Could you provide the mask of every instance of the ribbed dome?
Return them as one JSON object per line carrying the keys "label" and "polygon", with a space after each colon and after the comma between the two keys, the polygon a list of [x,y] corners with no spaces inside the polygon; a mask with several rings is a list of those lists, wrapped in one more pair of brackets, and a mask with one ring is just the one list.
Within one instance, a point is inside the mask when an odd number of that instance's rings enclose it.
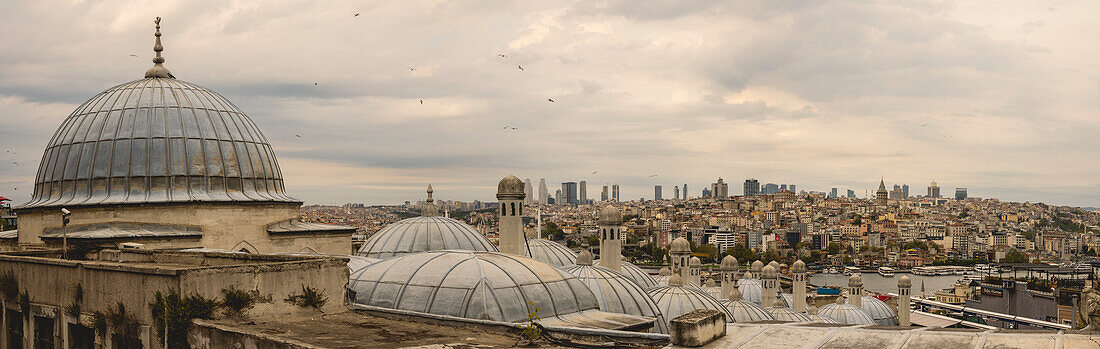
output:
{"label": "ribbed dome", "polygon": [[556,267],[562,267],[571,266],[575,264],[577,258],[577,254],[562,244],[548,240],[542,239],[529,239],[524,250],[526,256],[547,263]]}
{"label": "ribbed dome", "polygon": [[866,295],[861,298],[861,307],[874,321],[877,325],[892,326],[897,326],[899,323],[897,315],[893,309],[884,302],[872,296]]}
{"label": "ribbed dome", "polygon": [[830,324],[841,324],[836,320],[830,317],[819,315],[817,307],[812,306],[808,308],[808,315],[814,322]]}
{"label": "ribbed dome", "polygon": [[863,310],[850,304],[845,303],[841,304],[834,303],[828,304],[820,308],[818,314],[827,317],[834,319],[839,323],[853,325],[870,325],[875,324],[874,320]]}
{"label": "ribbed dome", "polygon": [[658,309],[656,305],[643,288],[623,274],[607,268],[590,265],[574,265],[563,269],[586,285],[595,294],[601,310],[608,312],[628,314],[656,318],[654,326],[655,331],[661,333],[668,333],[667,323]]}
{"label": "ribbed dome", "polygon": [[678,237],[671,242],[671,246],[669,252],[672,253],[690,253],[691,251],[690,247],[690,243],[685,239],[681,237]]}
{"label": "ribbed dome", "polygon": [[598,223],[601,225],[617,225],[622,224],[622,217],[621,212],[617,209],[611,206],[606,206],[601,208],[599,212]]}
{"label": "ribbed dome", "polygon": [[[633,264],[628,262],[621,262],[621,272],[626,276],[644,289],[649,289],[657,286],[656,280],[640,268]],[[592,265],[599,265],[599,260],[595,260]]]}
{"label": "ribbed dome", "polygon": [[[779,321],[794,322],[798,323],[805,322],[812,322],[813,320],[808,315],[793,310],[784,306],[772,306],[764,309],[776,320]],[[776,301],[782,304],[781,299]]]}
{"label": "ribbed dome", "polygon": [[762,284],[760,280],[756,279],[738,279],[737,284],[742,296],[742,300],[754,303],[761,306],[762,300]]}
{"label": "ribbed dome", "polygon": [[460,250],[484,252],[497,252],[498,248],[474,228],[463,222],[451,218],[436,216],[423,216],[405,219],[388,225],[369,238],[358,251],[356,255],[374,258],[389,258],[411,253],[446,250]]}
{"label": "ribbed dome", "polygon": [[667,286],[659,286],[648,291],[649,295],[658,306],[666,321],[670,320],[692,311],[699,309],[710,309],[722,311],[726,315],[727,323],[735,322],[734,317],[723,304],[703,291],[693,287]]}
{"label": "ribbed dome", "polygon": [[280,170],[271,146],[252,120],[226,98],[203,87],[172,78],[147,78],[124,83],[103,91],[80,106],[64,120],[47,145],[38,170],[32,199],[22,208],[108,204],[196,202],[299,202],[286,195]]}
{"label": "ribbed dome", "polygon": [[498,187],[497,198],[501,200],[508,200],[510,199],[517,200],[525,198],[525,184],[517,177],[513,175],[508,175],[498,183]]}
{"label": "ribbed dome", "polygon": [[381,261],[351,273],[348,289],[353,303],[418,312],[467,318],[511,322],[525,321],[529,312],[528,301],[540,309],[538,315],[545,318],[600,308],[598,300],[591,290],[581,281],[570,274],[544,263],[527,258],[492,252],[439,251],[406,255]]}
{"label": "ribbed dome", "polygon": [[732,315],[736,322],[751,322],[775,320],[775,318],[769,313],[758,305],[754,303],[742,300],[724,302],[727,309]]}

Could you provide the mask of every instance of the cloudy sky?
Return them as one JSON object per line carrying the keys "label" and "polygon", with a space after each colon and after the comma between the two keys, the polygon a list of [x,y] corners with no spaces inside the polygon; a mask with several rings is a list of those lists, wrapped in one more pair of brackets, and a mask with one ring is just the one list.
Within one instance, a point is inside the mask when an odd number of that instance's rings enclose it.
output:
{"label": "cloudy sky", "polygon": [[552,189],[565,180],[587,180],[593,197],[604,183],[621,183],[624,198],[652,197],[652,186],[688,184],[693,195],[720,176],[732,183],[730,192],[740,194],[740,182],[752,176],[764,183],[795,183],[801,190],[853,189],[861,195],[885,176],[887,184],[908,183],[919,194],[935,178],[949,195],[955,187],[967,187],[972,196],[1082,206],[1100,205],[1100,1],[754,1],[348,1],[4,1],[0,3],[0,148],[0,195],[26,202],[42,150],[57,126],[80,103],[110,86],[142,77],[152,57],[152,18],[162,15],[166,65],[178,78],[216,90],[238,104],[263,130],[276,151],[290,194],[309,203],[393,203],[421,198],[425,184],[433,183],[438,199],[494,200],[495,183],[506,174],[549,181]]}

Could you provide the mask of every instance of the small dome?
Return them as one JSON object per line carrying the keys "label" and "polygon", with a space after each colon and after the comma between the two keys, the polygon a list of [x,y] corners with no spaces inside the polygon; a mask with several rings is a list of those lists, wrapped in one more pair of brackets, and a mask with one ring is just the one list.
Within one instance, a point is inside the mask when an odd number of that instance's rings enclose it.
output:
{"label": "small dome", "polygon": [[779,269],[780,271],[780,264],[776,261],[773,260],[767,264],[767,266],[771,266],[778,271]]}
{"label": "small dome", "polygon": [[[657,305],[666,322],[687,313],[699,309],[709,309],[721,311],[725,314],[728,323],[736,322],[734,318],[724,305],[716,299],[697,288],[691,287],[665,286],[660,286],[648,291],[649,295]],[[679,277],[673,274],[672,279],[676,279]]]}
{"label": "small dome", "polygon": [[861,277],[860,274],[854,274],[849,277],[848,283],[849,287],[861,287],[863,286],[863,282]]}
{"label": "small dome", "polygon": [[[709,277],[705,279],[704,285],[707,287],[712,288],[716,287],[714,279]],[[721,297],[717,297],[715,298],[719,298]]]}
{"label": "small dome", "polygon": [[[850,304],[842,303],[827,304],[819,309],[819,315],[834,319],[839,323],[851,325],[871,325],[875,324],[874,320],[863,310]],[[843,297],[838,297],[838,302],[844,302]]]}
{"label": "small dome", "polygon": [[814,322],[830,324],[841,324],[837,321],[829,317],[818,314],[818,308],[815,306],[810,306],[808,309],[807,314]]}
{"label": "small dome", "polygon": [[900,288],[910,288],[912,287],[912,283],[910,278],[906,275],[905,275],[900,278],[899,277],[898,286]]}
{"label": "small dome", "polygon": [[682,253],[686,254],[691,252],[690,245],[688,241],[682,237],[678,237],[672,241],[669,252],[672,254],[678,253]]}
{"label": "small dome", "polygon": [[514,175],[508,175],[499,182],[497,196],[496,194],[498,200],[518,200],[526,198],[525,191],[524,182]]}
{"label": "small dome", "polygon": [[622,217],[621,212],[617,209],[611,206],[604,206],[599,212],[598,223],[601,225],[618,225],[622,224]]}
{"label": "small dome", "polygon": [[577,254],[562,244],[548,240],[542,239],[529,239],[524,250],[526,256],[552,265],[558,267],[562,267],[574,265],[577,259]]}
{"label": "small dome", "polygon": [[720,270],[725,271],[736,271],[738,267],[738,262],[736,258],[731,255],[726,255],[721,261]]}
{"label": "small dome", "polygon": [[596,296],[583,282],[572,275],[547,264],[532,259],[494,252],[438,251],[405,255],[380,261],[350,274],[348,298],[354,303],[393,309],[474,319],[510,322],[522,322],[533,309],[529,309],[528,302],[541,309],[537,315],[545,319],[600,308]]}
{"label": "small dome", "polygon": [[[644,289],[623,274],[604,267],[588,265],[577,265],[563,269],[586,285],[595,294],[601,310],[608,312],[627,314],[656,318],[654,330],[659,333],[668,333],[667,322],[663,317],[657,306]],[[578,256],[578,261],[584,258],[586,254],[591,255],[587,250],[583,250]]]}
{"label": "small dome", "polygon": [[668,284],[667,286],[679,287],[684,286],[684,281],[681,276],[677,273],[670,276],[668,280]]}
{"label": "small dome", "polygon": [[751,264],[750,270],[753,274],[754,276],[758,276],[764,265],[761,261],[757,260]]}
{"label": "small dome", "polygon": [[897,326],[899,323],[897,315],[891,307],[884,302],[873,296],[866,295],[861,298],[861,307],[872,319],[876,324],[886,326]]}
{"label": "small dome", "polygon": [[785,270],[789,270],[789,266],[787,264],[783,263],[781,263],[777,269],[779,271]]}
{"label": "small dome", "polygon": [[659,271],[659,276],[669,276],[671,275],[671,271],[670,269],[666,267],[662,267]]}
{"label": "small dome", "polygon": [[807,269],[806,264],[802,261],[800,260],[796,260],[792,265],[791,269],[792,273],[805,273]]}
{"label": "small dome", "polygon": [[777,269],[770,265],[766,265],[762,270],[762,279],[775,279],[779,276],[778,275],[776,270]]}
{"label": "small dome", "polygon": [[695,267],[701,267],[701,261],[698,257],[694,257],[694,256],[689,259],[689,266],[694,268]]}
{"label": "small dome", "polygon": [[777,321],[796,322],[812,322],[813,320],[805,314],[793,310],[785,306],[783,299],[776,299],[775,304],[772,306],[764,309]]}
{"label": "small dome", "polygon": [[[626,276],[644,289],[648,289],[658,286],[656,280],[640,268],[633,264],[625,261],[621,263],[621,273]],[[593,265],[599,265],[599,260],[593,261]]]}
{"label": "small dome", "polygon": [[743,300],[754,303],[758,305],[762,304],[762,285],[760,280],[756,279],[738,279],[738,288],[740,291]]}
{"label": "small dome", "polygon": [[357,252],[359,256],[375,258],[390,258],[412,253],[446,250],[460,250],[484,252],[494,252],[498,251],[497,247],[474,228],[463,222],[451,218],[436,216],[424,216],[405,219],[388,225],[370,237]]}
{"label": "small dome", "polygon": [[757,304],[747,301],[741,300],[741,293],[738,288],[734,288],[729,295],[729,300],[723,302],[727,309],[732,315],[736,322],[751,322],[775,320],[772,315]]}
{"label": "small dome", "polygon": [[581,252],[577,254],[575,265],[580,266],[590,266],[594,265],[593,256],[591,252],[586,248],[581,250]]}

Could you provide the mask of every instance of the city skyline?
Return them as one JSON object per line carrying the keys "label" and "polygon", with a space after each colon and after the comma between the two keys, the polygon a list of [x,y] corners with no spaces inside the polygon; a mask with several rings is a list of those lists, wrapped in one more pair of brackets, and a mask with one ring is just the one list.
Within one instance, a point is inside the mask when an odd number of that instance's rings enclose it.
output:
{"label": "city skyline", "polygon": [[[522,3],[505,10],[459,4],[406,4],[377,7],[348,3],[321,8],[307,4],[202,5],[164,1],[139,9],[119,4],[48,2],[3,4],[0,27],[23,34],[0,59],[0,136],[5,139],[0,167],[0,194],[20,204],[28,200],[42,151],[56,126],[90,94],[139,76],[149,63],[150,18],[164,15],[164,56],[175,75],[221,92],[252,117],[279,155],[288,194],[309,203],[397,203],[417,197],[428,182],[449,200],[490,200],[496,178],[506,175],[621,184],[623,198],[651,197],[652,186],[688,183],[693,197],[720,176],[737,186],[745,178],[758,178],[764,183],[796,183],[801,190],[853,189],[859,197],[875,190],[877,177],[910,185],[918,195],[934,177],[947,197],[959,186],[972,196],[1076,206],[1100,206],[1100,164],[1090,160],[1098,147],[1096,112],[1098,46],[1090,44],[1100,28],[1087,26],[1100,3],[1070,2],[1051,7],[1026,4],[673,4],[648,6]],[[403,27],[387,36],[369,35]]]}

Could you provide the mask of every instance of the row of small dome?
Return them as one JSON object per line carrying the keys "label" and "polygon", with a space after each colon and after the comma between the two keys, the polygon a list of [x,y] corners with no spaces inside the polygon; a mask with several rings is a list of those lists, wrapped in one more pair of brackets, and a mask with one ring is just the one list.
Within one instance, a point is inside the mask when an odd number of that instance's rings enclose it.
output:
{"label": "row of small dome", "polygon": [[[655,331],[667,333],[667,320],[701,307],[723,310],[731,321],[760,321],[767,320],[832,322],[830,317],[791,311],[788,297],[778,297],[775,306],[764,308],[760,306],[760,284],[758,279],[745,279],[743,288],[751,295],[749,301],[724,300],[698,285],[662,285],[636,266],[623,261],[621,273],[598,265],[589,252],[583,250],[580,256],[558,243],[542,239],[528,239],[524,255],[563,271],[565,275],[542,274],[545,278],[530,279],[528,284],[517,282],[514,273],[525,274],[522,269],[504,268],[515,263],[491,263],[482,266],[482,260],[497,260],[502,257],[522,265],[529,272],[537,263],[498,253],[496,247],[472,227],[459,221],[444,217],[427,216],[407,219],[387,226],[369,239],[358,252],[360,256],[375,258],[392,258],[386,262],[354,270],[349,288],[355,301],[363,304],[468,318],[513,321],[525,317],[529,308],[516,306],[516,293],[545,311],[540,316],[551,317],[589,309],[580,305],[590,306],[595,299],[594,309],[656,318]],[[482,275],[474,283],[459,285],[446,284],[446,276],[456,272],[460,275]],[[476,269],[477,273],[470,273],[457,267],[445,268],[446,273],[439,274],[440,268],[428,267],[429,262],[442,263],[447,260]],[[459,298],[440,298],[439,290],[446,290]],[[498,297],[498,289],[510,289],[506,298]],[[436,289],[428,299],[420,298],[427,289]],[[574,288],[571,280],[580,281],[586,288]],[[673,246],[687,245],[686,240],[677,239]],[[426,278],[419,275],[421,270],[436,276]],[[471,302],[471,295],[478,295],[479,301]],[[690,265],[695,268],[699,263],[696,257]],[[389,281],[384,276],[401,276]],[[435,302],[448,305],[436,307]],[[561,295],[549,290],[560,290]]]}

